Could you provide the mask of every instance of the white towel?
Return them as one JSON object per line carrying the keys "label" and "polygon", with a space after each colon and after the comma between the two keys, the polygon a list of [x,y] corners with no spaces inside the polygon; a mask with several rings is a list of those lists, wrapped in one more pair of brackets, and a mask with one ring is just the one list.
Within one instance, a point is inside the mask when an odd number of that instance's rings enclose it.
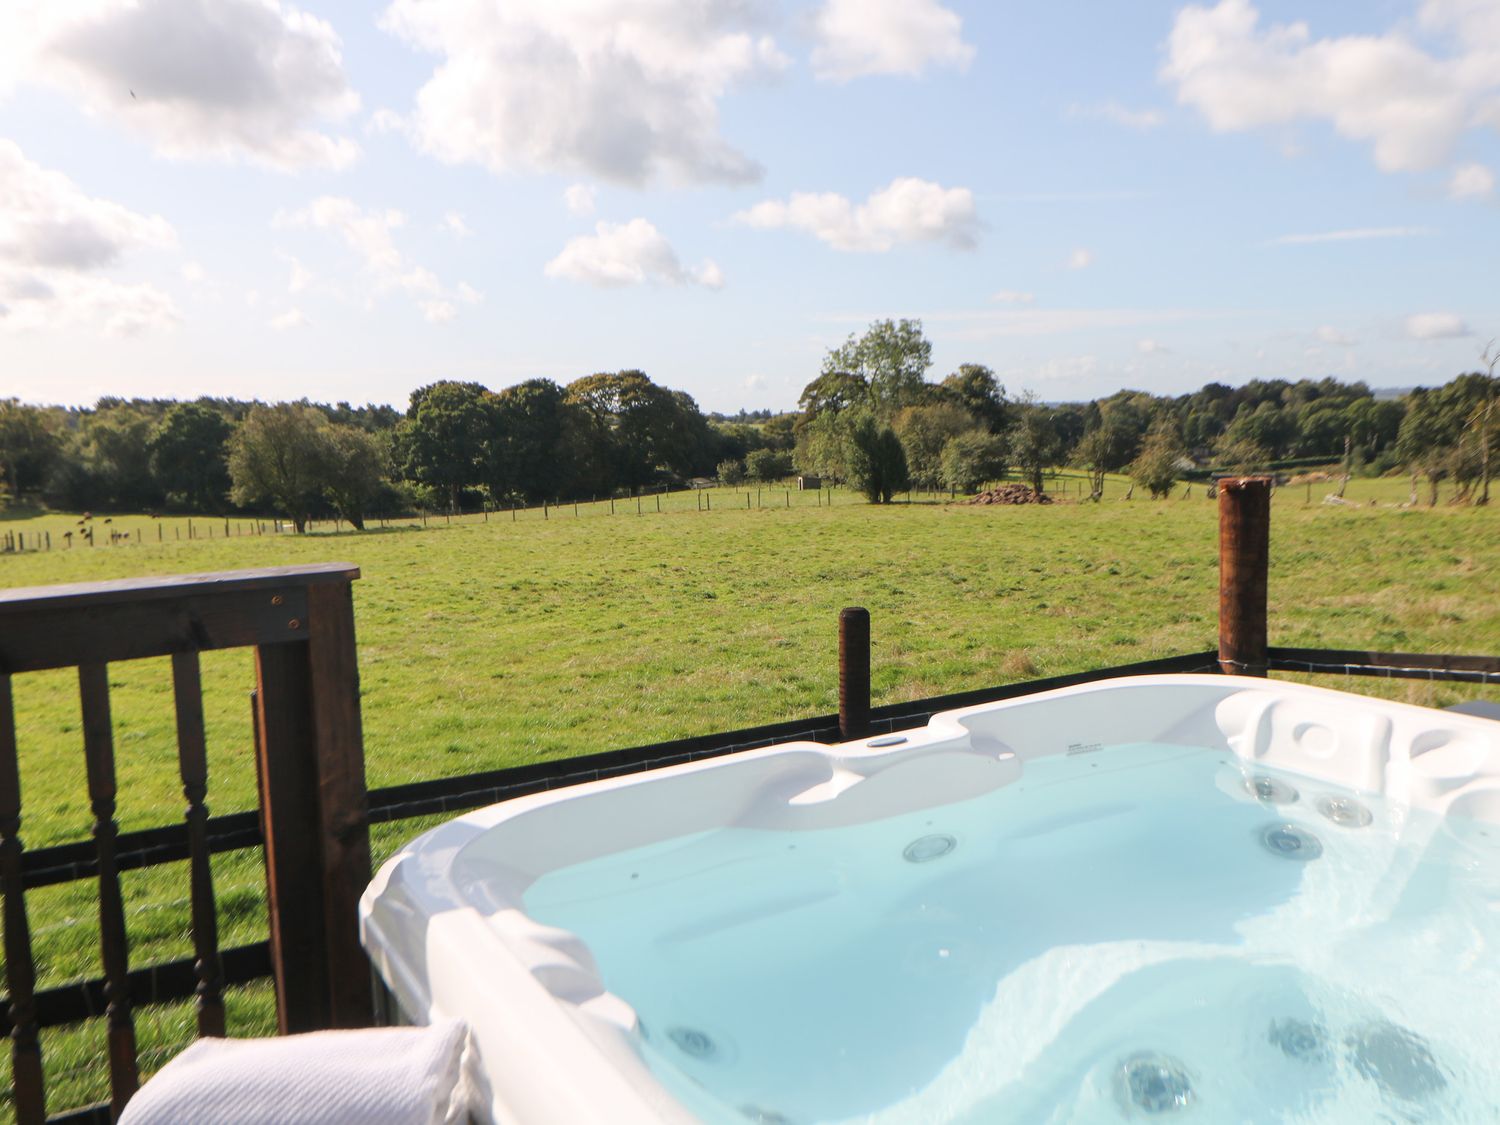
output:
{"label": "white towel", "polygon": [[123,1112],[118,1125],[451,1125],[467,1120],[466,1096],[461,1079],[461,1061],[467,1037],[465,1024],[449,1021],[432,1026],[320,1032],[268,1039],[201,1039],[177,1056],[140,1089]]}

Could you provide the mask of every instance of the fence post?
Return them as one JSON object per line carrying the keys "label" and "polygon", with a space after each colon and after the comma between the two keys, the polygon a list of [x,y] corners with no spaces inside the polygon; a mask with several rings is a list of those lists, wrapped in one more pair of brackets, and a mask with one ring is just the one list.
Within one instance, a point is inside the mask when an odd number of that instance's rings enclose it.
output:
{"label": "fence post", "polygon": [[1219,662],[1222,673],[1263,677],[1267,674],[1267,587],[1269,552],[1270,478],[1262,477],[1225,478],[1218,482],[1220,573],[1219,626]]}
{"label": "fence post", "polygon": [[368,1025],[373,1015],[370,977],[358,939],[357,900],[371,874],[351,585],[348,581],[307,587],[306,619],[289,626],[304,631],[306,642],[263,644],[257,647],[255,711],[262,825],[268,881],[273,970],[278,994],[278,1021],[281,1033]]}
{"label": "fence post", "polygon": [[849,607],[841,610],[839,617],[839,640],[838,693],[840,738],[845,741],[861,738],[869,733],[870,692],[870,616],[867,608]]}

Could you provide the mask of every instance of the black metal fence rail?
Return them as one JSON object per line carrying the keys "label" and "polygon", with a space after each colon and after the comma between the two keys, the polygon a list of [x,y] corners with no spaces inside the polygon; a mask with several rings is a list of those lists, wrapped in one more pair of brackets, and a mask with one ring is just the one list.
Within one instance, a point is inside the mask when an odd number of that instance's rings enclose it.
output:
{"label": "black metal fence rail", "polygon": [[1491,684],[1500,684],[1500,657],[1488,656],[1373,652],[1359,650],[1271,647],[1267,650],[1269,666],[1272,670]]}

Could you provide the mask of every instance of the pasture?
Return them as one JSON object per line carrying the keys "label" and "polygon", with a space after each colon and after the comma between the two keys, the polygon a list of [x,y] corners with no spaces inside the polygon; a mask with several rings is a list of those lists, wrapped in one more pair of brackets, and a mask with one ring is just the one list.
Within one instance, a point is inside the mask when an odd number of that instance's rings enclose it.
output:
{"label": "pasture", "polygon": [[[56,549],[77,516],[0,519],[0,531],[53,532],[54,550],[0,556],[0,587],[342,560],[362,567],[356,593],[368,780],[374,787],[834,711],[836,611],[864,604],[873,617],[876,704],[1213,647],[1217,605],[1216,509],[1197,484],[1185,498],[1122,501],[1123,484],[1112,481],[1104,502],[979,508],[916,496],[911,503],[872,508],[854,496],[765,489],[755,507],[755,486],[714,490],[706,501],[680,492],[657,514],[651,498],[572,507],[411,522],[361,533],[274,534],[176,538],[177,521],[113,515],[111,528],[164,528],[135,542]],[[1318,503],[1334,485],[1280,489],[1272,506],[1271,643],[1486,653],[1500,648],[1500,512],[1495,508],[1403,508],[1406,481],[1354,481],[1345,507]],[[88,838],[77,686],[70,676],[42,672],[15,678],[28,847]],[[154,660],[110,666],[122,830],[167,822],[181,815],[168,662]],[[254,807],[247,652],[204,655],[210,804],[215,814]],[[98,972],[94,887],[86,882],[39,890],[29,897],[42,989]],[[133,963],[188,956],[185,863],[125,876]],[[55,1109],[103,1096],[102,1029],[92,1024],[44,1036]],[[232,852],[214,859],[224,947],[264,937],[263,877],[258,855]],[[192,1034],[188,1005],[138,1012],[143,1068],[150,1071]],[[1486,694],[1468,686],[1321,677],[1318,683],[1438,705]],[[252,1034],[272,1025],[269,988],[229,989],[231,1029]],[[377,863],[417,828],[408,822],[374,832]]]}

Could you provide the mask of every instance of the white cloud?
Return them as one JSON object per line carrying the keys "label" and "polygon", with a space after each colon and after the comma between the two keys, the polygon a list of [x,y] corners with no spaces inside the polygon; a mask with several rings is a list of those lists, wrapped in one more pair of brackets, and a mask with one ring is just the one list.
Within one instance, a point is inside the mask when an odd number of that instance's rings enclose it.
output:
{"label": "white cloud", "polygon": [[1098,119],[1141,131],[1157,128],[1165,122],[1165,116],[1159,110],[1147,109],[1133,110],[1115,101],[1107,101],[1093,105],[1075,105],[1070,108],[1069,112],[1072,117]]}
{"label": "white cloud", "polygon": [[635,218],[625,224],[597,223],[595,235],[578,237],[569,241],[558,256],[545,266],[544,272],[548,277],[586,283],[601,287],[619,287],[649,282],[674,284],[693,283],[716,289],[723,286],[723,274],[716,264],[708,260],[695,269],[684,267],[668,241],[655,226],[643,218]]}
{"label": "white cloud", "polygon": [[423,301],[419,303],[424,319],[429,323],[437,324],[450,322],[456,315],[456,310],[451,302],[439,299]]}
{"label": "white cloud", "polygon": [[1170,351],[1167,347],[1157,340],[1151,338],[1147,338],[1137,341],[1137,351],[1144,355],[1150,355],[1164,353]]}
{"label": "white cloud", "polygon": [[[333,232],[362,259],[365,274],[370,281],[375,297],[400,291],[417,300],[424,317],[431,323],[451,318],[451,311],[446,315],[434,303],[446,303],[452,295],[429,269],[409,262],[395,246],[393,232],[405,225],[405,216],[397,209],[365,209],[347,197],[321,196],[299,211],[278,213],[271,224],[278,229],[319,229]],[[478,296],[472,288],[463,286],[458,298],[470,303]]]}
{"label": "white cloud", "polygon": [[1099,362],[1097,356],[1090,354],[1056,357],[1045,360],[1033,367],[1028,374],[1031,379],[1052,383],[1091,378],[1099,372]]}
{"label": "white cloud", "polygon": [[900,177],[857,206],[837,193],[795,193],[785,201],[766,200],[734,215],[732,220],[759,229],[791,228],[804,230],[840,251],[884,252],[901,242],[938,241],[957,249],[971,249],[977,242],[979,225],[972,192],[966,188],[945,188],[935,182]]}
{"label": "white cloud", "polygon": [[107,118],[149,138],[159,152],[174,157],[245,158],[283,170],[310,166],[343,167],[359,153],[354,141],[320,131],[318,123],[346,118],[359,104],[344,75],[339,38],[328,23],[275,0],[73,0],[21,0],[0,12],[0,81],[40,83],[63,90],[91,114]]}
{"label": "white cloud", "polygon": [[763,388],[767,382],[766,375],[759,373],[752,373],[745,378],[742,385],[749,390],[757,390]]}
{"label": "white cloud", "polygon": [[267,322],[269,327],[277,331],[287,331],[306,326],[309,322],[304,313],[299,308],[291,308],[273,317]]}
{"label": "white cloud", "polygon": [[568,210],[573,214],[582,216],[592,214],[595,209],[595,188],[578,182],[569,186],[564,192],[563,198]]}
{"label": "white cloud", "polygon": [[1271,245],[1294,245],[1363,240],[1428,236],[1434,232],[1429,227],[1384,227],[1380,228],[1360,228],[1310,233],[1282,235],[1271,240]]}
{"label": "white cloud", "polygon": [[612,181],[640,185],[660,176],[682,181],[745,182],[759,178],[760,167],[719,135],[718,101],[735,82],[783,69],[789,62],[762,28],[757,0],[513,0],[503,5],[477,0],[394,0],[380,19],[382,28],[414,47],[442,59],[420,91],[405,127],[420,149],[448,163],[478,163],[499,174],[514,170],[579,171]]}
{"label": "white cloud", "polygon": [[298,294],[308,289],[315,279],[314,273],[294,257],[288,257],[290,268],[290,274],[288,282],[288,292],[292,294]]}
{"label": "white cloud", "polygon": [[466,238],[472,235],[472,230],[468,225],[462,214],[456,211],[449,211],[444,216],[442,223],[442,228],[449,233],[459,238]]}
{"label": "white cloud", "polygon": [[139,246],[175,246],[175,232],[162,216],[144,216],[111,201],[87,196],[64,174],[44,169],[27,158],[16,144],[0,137],[0,261],[18,266],[83,270],[115,265],[125,252]]}
{"label": "white cloud", "polygon": [[1090,250],[1083,248],[1077,248],[1069,256],[1066,263],[1067,268],[1071,270],[1081,270],[1087,268],[1093,264],[1094,256]]}
{"label": "white cloud", "polygon": [[962,21],[958,15],[934,0],[828,0],[814,17],[817,43],[811,59],[818,78],[842,82],[868,75],[918,75],[931,65],[965,70],[976,50],[962,40]]}
{"label": "white cloud", "polygon": [[1318,339],[1324,343],[1346,347],[1355,345],[1356,340],[1351,336],[1330,325],[1323,325],[1318,328],[1315,334]]}
{"label": "white cloud", "polygon": [[194,262],[187,262],[180,267],[180,274],[184,280],[192,284],[202,284],[206,278],[206,273],[201,264]]}
{"label": "white cloud", "polygon": [[1405,323],[1408,336],[1421,340],[1463,337],[1471,335],[1471,330],[1458,315],[1451,313],[1425,313],[1410,316]]}
{"label": "white cloud", "polygon": [[1458,199],[1471,198],[1483,198],[1492,194],[1495,186],[1495,177],[1488,167],[1475,163],[1469,163],[1456,168],[1450,181],[1449,190],[1451,196]]}
{"label": "white cloud", "polygon": [[1259,13],[1250,0],[1223,0],[1212,8],[1190,5],[1177,12],[1161,76],[1175,85],[1179,102],[1197,108],[1216,131],[1241,131],[1308,120],[1326,121],[1344,137],[1372,144],[1376,164],[1385,171],[1429,169],[1448,161],[1458,138],[1468,129],[1498,120],[1494,96],[1500,84],[1500,19],[1491,0],[1426,0],[1419,12],[1419,25],[1429,33],[1453,41],[1454,53],[1439,57],[1417,45],[1399,28],[1380,35],[1355,35],[1314,39],[1307,22],[1259,26]]}
{"label": "white cloud", "polygon": [[176,233],[161,216],[144,216],[112,201],[88,196],[66,176],[32,163],[15,143],[0,138],[0,296],[4,302],[0,326],[10,330],[51,330],[77,326],[98,328],[111,335],[126,336],[171,327],[179,318],[173,299],[152,285],[123,283],[97,276],[99,270],[117,265],[133,251],[176,246]]}
{"label": "white cloud", "polygon": [[1035,296],[1032,292],[1012,290],[998,290],[991,299],[1001,303],[1031,305],[1035,300]]}

